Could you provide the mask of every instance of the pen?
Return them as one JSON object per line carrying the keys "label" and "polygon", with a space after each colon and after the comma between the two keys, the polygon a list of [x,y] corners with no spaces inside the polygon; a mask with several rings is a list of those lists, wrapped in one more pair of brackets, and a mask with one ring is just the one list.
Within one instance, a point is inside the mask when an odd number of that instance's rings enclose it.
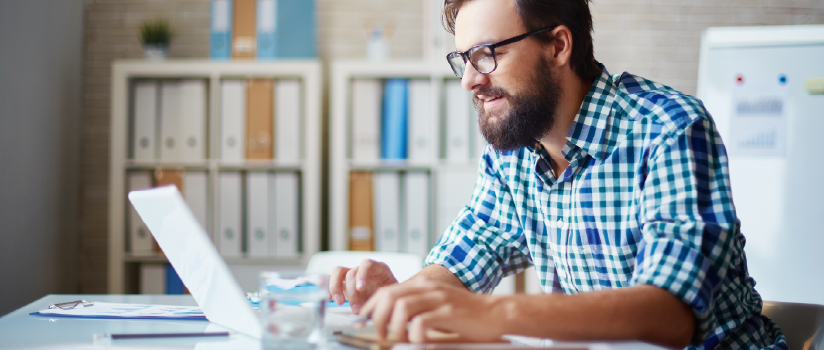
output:
{"label": "pen", "polygon": [[111,334],[95,335],[95,338],[109,337],[112,339],[128,339],[151,338],[161,338],[184,337],[210,337],[229,336],[235,333],[232,332],[202,332],[198,333],[157,333],[135,334]]}

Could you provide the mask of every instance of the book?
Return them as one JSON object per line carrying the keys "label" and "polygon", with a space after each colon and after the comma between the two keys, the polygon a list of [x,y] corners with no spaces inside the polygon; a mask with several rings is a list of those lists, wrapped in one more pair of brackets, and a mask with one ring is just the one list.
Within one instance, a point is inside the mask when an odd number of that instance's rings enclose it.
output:
{"label": "book", "polygon": [[374,230],[373,211],[373,195],[372,172],[353,171],[349,175],[349,250],[358,251],[370,251],[374,250],[374,238],[373,234]]}
{"label": "book", "polygon": [[408,108],[408,81],[405,79],[387,79],[384,85],[381,142],[381,155],[383,159],[407,159],[407,130]]}

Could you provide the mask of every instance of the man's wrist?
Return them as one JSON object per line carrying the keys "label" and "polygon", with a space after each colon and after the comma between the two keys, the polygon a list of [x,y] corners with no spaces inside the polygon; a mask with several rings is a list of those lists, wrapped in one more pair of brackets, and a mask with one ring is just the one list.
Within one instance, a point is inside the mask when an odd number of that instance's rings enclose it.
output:
{"label": "man's wrist", "polygon": [[486,309],[491,311],[492,320],[500,325],[502,335],[505,334],[518,334],[520,329],[519,322],[521,320],[522,312],[519,312],[519,305],[518,298],[525,295],[488,295],[484,296],[486,303],[484,306]]}

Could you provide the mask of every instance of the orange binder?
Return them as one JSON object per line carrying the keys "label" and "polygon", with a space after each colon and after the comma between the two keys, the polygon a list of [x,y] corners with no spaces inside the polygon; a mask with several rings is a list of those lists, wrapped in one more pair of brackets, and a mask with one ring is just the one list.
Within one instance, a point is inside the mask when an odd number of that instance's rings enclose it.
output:
{"label": "orange binder", "polygon": [[349,178],[349,250],[358,251],[374,251],[374,245],[373,188],[371,172],[350,172]]}
{"label": "orange binder", "polygon": [[273,104],[274,94],[274,81],[266,79],[250,79],[247,83],[247,138],[246,153],[247,159],[273,159],[274,108]]}
{"label": "orange binder", "polygon": [[[156,169],[154,172],[154,187],[157,187],[169,185],[175,185],[180,192],[183,193],[183,170],[175,169]],[[160,248],[156,241],[154,241],[153,246],[153,250],[160,253],[161,255],[165,255]]]}
{"label": "orange binder", "polygon": [[233,4],[232,58],[256,58],[256,6],[257,0],[234,0]]}

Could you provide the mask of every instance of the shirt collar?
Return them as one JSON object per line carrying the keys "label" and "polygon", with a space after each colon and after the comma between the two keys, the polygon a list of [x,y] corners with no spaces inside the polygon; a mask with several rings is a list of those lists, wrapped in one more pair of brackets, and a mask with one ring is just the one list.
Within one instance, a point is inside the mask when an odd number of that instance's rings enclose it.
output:
{"label": "shirt collar", "polygon": [[613,103],[615,99],[616,88],[609,73],[604,65],[600,64],[602,71],[601,75],[595,79],[574,120],[567,135],[567,140],[596,159],[603,160],[609,153],[609,145],[615,143],[608,139],[617,135],[606,135],[612,112]]}

